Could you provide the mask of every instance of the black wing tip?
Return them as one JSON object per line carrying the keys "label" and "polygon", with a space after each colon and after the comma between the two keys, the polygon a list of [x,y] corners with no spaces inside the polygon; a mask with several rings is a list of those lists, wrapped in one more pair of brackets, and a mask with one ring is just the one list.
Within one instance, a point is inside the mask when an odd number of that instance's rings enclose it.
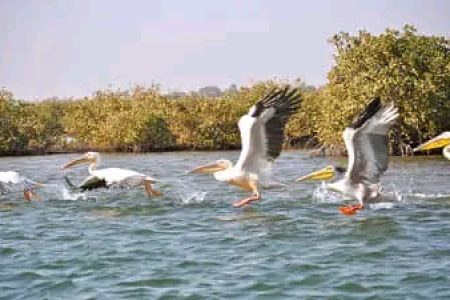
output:
{"label": "black wing tip", "polygon": [[74,191],[78,189],[78,187],[72,183],[72,182],[66,174],[64,177],[64,179],[68,187],[71,191]]}
{"label": "black wing tip", "polygon": [[86,184],[80,187],[83,191],[89,190],[88,191],[100,188],[108,188],[108,185],[105,179],[101,179],[93,182],[89,184]]}
{"label": "black wing tip", "polygon": [[366,107],[363,112],[360,113],[354,120],[349,127],[355,129],[359,128],[364,124],[371,118],[382,108],[381,100],[382,99],[378,96],[372,99],[366,106]]}
{"label": "black wing tip", "polygon": [[251,117],[257,117],[266,109],[272,107],[283,110],[289,110],[291,114],[296,112],[300,106],[301,102],[301,92],[300,88],[296,87],[286,84],[287,85],[273,87],[262,99],[255,104],[256,108]]}

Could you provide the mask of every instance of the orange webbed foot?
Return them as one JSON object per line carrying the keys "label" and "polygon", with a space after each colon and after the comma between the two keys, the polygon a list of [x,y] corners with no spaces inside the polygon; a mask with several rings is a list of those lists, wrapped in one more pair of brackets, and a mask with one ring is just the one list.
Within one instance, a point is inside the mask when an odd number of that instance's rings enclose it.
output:
{"label": "orange webbed foot", "polygon": [[25,190],[23,194],[24,194],[24,198],[25,200],[30,201],[37,196],[32,192],[34,191],[29,190]]}
{"label": "orange webbed foot", "polygon": [[234,202],[233,205],[236,209],[237,208],[248,205],[252,202],[257,201],[261,199],[259,195],[254,195],[247,198]]}
{"label": "orange webbed foot", "polygon": [[245,198],[247,199],[244,199],[237,201],[233,203],[233,207],[237,208],[247,205],[251,202],[249,198]]}
{"label": "orange webbed foot", "polygon": [[354,204],[356,205],[351,205],[340,207],[339,210],[343,215],[351,216],[355,215],[358,211],[363,209],[363,205],[359,204]]}
{"label": "orange webbed foot", "polygon": [[155,190],[154,189],[152,195],[158,197],[163,195],[162,192]]}

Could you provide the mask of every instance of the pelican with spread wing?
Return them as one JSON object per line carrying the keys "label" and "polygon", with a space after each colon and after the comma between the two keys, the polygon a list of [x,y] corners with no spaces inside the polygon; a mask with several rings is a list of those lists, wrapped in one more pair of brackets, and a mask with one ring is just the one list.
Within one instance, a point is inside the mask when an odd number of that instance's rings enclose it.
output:
{"label": "pelican with spread wing", "polygon": [[[360,204],[342,207],[340,209],[343,214],[352,215],[363,208],[365,204],[369,203],[379,198],[380,178],[388,168],[388,144],[387,133],[398,117],[398,111],[392,103],[386,106],[382,106],[380,98],[375,98],[368,104],[366,108],[352,124],[344,130],[343,136],[348,155],[348,164],[345,171],[340,170],[340,173],[345,173],[343,178],[332,183],[325,185],[330,189],[357,200]],[[296,181],[313,180],[325,180],[332,179],[339,170],[331,165],[326,168],[298,178]]]}
{"label": "pelican with spread wing", "polygon": [[43,187],[45,185],[33,181],[24,177],[17,172],[13,171],[4,171],[0,173],[0,194],[7,194],[14,191],[16,187],[23,189],[23,193],[24,199],[29,201],[34,198],[39,199],[39,197],[35,194],[34,189]]}
{"label": "pelican with spread wing", "polygon": [[78,186],[73,185],[67,177],[64,177],[71,188],[77,189],[82,191],[91,190],[99,188],[107,188],[113,186],[121,186],[132,187],[141,185],[144,186],[146,193],[150,196],[158,196],[162,194],[158,191],[153,189],[152,184],[157,182],[157,180],[147,175],[130,170],[119,168],[113,168],[97,169],[100,163],[101,158],[99,153],[95,152],[87,152],[86,154],[69,162],[62,167],[64,170],[79,164],[89,164],[88,170],[89,176]]}
{"label": "pelican with spread wing", "polygon": [[415,147],[414,152],[419,151],[431,150],[434,149],[443,148],[443,153],[444,157],[450,160],[450,131],[448,131],[442,133],[436,137],[420,145],[416,148]]}
{"label": "pelican with spread wing", "polygon": [[250,196],[234,203],[234,207],[240,207],[261,199],[260,187],[265,185],[269,179],[270,171],[273,161],[280,155],[284,139],[284,129],[287,122],[291,115],[297,111],[300,103],[300,94],[298,89],[287,86],[281,89],[275,88],[253,106],[250,109],[248,113],[240,118],[238,125],[240,132],[242,147],[240,156],[237,163],[233,166],[232,162],[228,160],[219,160],[213,163],[202,165],[191,171],[195,173],[213,173],[216,180],[240,187],[242,189],[252,193]]}

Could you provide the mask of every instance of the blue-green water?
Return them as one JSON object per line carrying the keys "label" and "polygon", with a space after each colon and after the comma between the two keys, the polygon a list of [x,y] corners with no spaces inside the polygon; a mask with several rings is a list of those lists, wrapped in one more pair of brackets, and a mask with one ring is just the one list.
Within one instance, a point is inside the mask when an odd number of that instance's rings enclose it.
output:
{"label": "blue-green water", "polygon": [[[156,187],[166,194],[161,198],[148,198],[141,189],[101,191],[83,195],[70,195],[64,188],[60,166],[76,155],[9,158],[0,158],[0,170],[17,170],[31,178],[52,184],[39,193],[45,200],[25,203],[19,193],[0,198],[0,299],[295,299],[308,298],[363,299],[450,299],[450,163],[441,157],[394,159],[384,179],[387,189],[398,194],[401,199],[391,207],[366,210],[352,218],[341,216],[337,210],[336,198],[316,191],[319,185],[293,183],[293,178],[338,160],[323,158],[309,159],[303,151],[283,152],[274,171],[277,178],[288,186],[263,192],[263,202],[243,209],[235,209],[230,205],[247,194],[205,176],[186,174],[187,170],[201,163],[221,158],[237,159],[238,152],[148,154],[142,155],[103,155],[103,165],[129,168],[155,176],[164,182]],[[69,172],[72,179],[78,182],[88,173],[83,167]]]}

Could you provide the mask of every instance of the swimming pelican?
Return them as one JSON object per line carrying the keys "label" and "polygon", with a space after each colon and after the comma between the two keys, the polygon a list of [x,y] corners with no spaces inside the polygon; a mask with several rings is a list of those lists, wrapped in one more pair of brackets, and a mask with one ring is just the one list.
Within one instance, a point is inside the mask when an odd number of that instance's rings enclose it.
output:
{"label": "swimming pelican", "polygon": [[213,163],[200,166],[190,171],[196,173],[214,173],[215,179],[238,187],[252,193],[249,197],[238,201],[234,203],[234,207],[240,207],[261,199],[261,195],[259,190],[260,186],[266,185],[273,161],[280,155],[284,138],[284,128],[290,116],[298,109],[300,102],[300,95],[298,89],[287,86],[282,89],[274,88],[264,97],[253,106],[250,109],[248,113],[240,118],[238,125],[240,132],[242,147],[241,153],[237,163],[233,166],[232,162],[228,160],[219,160]]}
{"label": "swimming pelican", "polygon": [[162,194],[158,191],[153,189],[152,184],[157,182],[157,180],[147,175],[130,170],[118,168],[96,169],[100,164],[101,157],[99,153],[95,152],[86,152],[84,155],[69,162],[62,167],[64,170],[77,165],[86,163],[89,164],[88,171],[90,175],[79,185],[75,186],[66,178],[67,183],[72,187],[83,191],[101,188],[107,188],[114,185],[131,187],[143,185],[147,194],[150,196],[158,196]]}
{"label": "swimming pelican", "polygon": [[414,152],[419,151],[430,150],[432,149],[443,148],[443,153],[444,157],[450,160],[450,131],[448,131],[442,133],[436,137],[432,139],[427,142],[420,145],[414,149]]}
{"label": "swimming pelican", "polygon": [[336,170],[337,168],[330,166],[297,179],[298,182],[309,179],[314,180],[328,180],[334,178],[336,173],[345,173],[343,178],[332,183],[326,184],[327,189],[333,190],[357,200],[360,204],[342,207],[339,209],[343,214],[350,215],[354,214],[359,210],[363,209],[365,204],[375,201],[379,197],[380,182],[380,178],[388,168],[388,147],[387,133],[390,128],[398,117],[398,111],[392,103],[386,106],[382,106],[380,99],[377,97],[370,102],[365,109],[351,125],[344,130],[343,136],[348,155],[348,164],[346,170]]}
{"label": "swimming pelican", "polygon": [[34,191],[35,188],[39,188],[44,186],[43,184],[35,182],[24,177],[17,172],[13,171],[4,171],[0,173],[0,194],[6,194],[13,191],[14,187],[18,187],[23,188],[24,199],[29,201],[34,198],[38,199],[38,197]]}

